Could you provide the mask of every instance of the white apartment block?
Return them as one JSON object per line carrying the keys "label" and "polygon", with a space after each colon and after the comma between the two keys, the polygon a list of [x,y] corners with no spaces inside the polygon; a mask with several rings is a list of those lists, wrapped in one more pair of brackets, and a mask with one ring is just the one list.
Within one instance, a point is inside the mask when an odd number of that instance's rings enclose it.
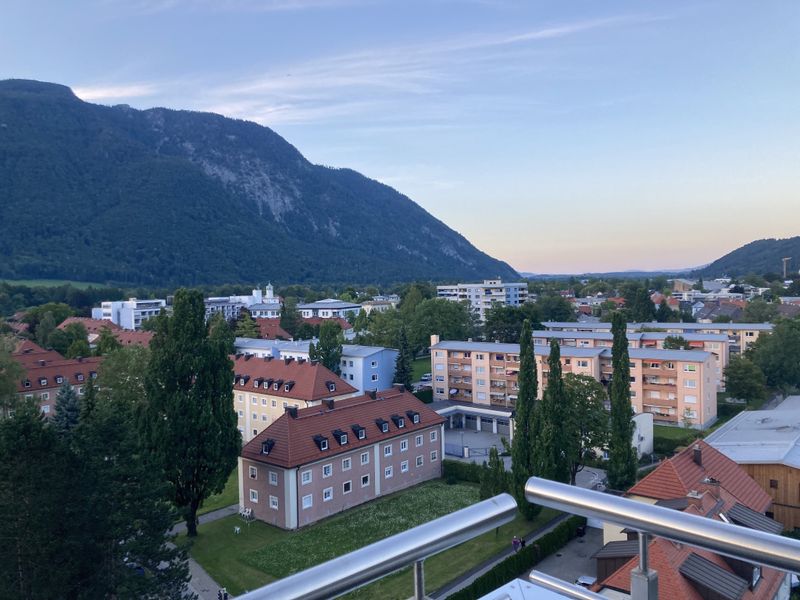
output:
{"label": "white apartment block", "polygon": [[222,297],[212,297],[204,299],[206,320],[219,313],[227,320],[236,319],[240,316],[242,309],[248,309],[253,317],[262,318],[279,318],[281,309],[280,299],[274,296],[274,287],[270,284],[266,288],[264,293],[259,289],[253,289],[251,295],[245,295]]}
{"label": "white apartment block", "polygon": [[336,318],[341,318],[350,321],[350,319],[358,315],[362,308],[360,304],[347,302],[332,298],[330,298],[310,303],[301,304],[296,307],[303,318],[310,318],[317,317],[325,319]]}
{"label": "white apartment block", "polygon": [[468,302],[472,311],[479,316],[481,321],[485,321],[486,311],[496,305],[513,306],[519,306],[528,299],[528,290],[527,283],[504,283],[500,279],[486,280],[482,283],[461,283],[454,285],[447,285],[437,286],[437,297],[459,302]]}
{"label": "white apartment block", "polygon": [[136,298],[131,298],[126,301],[103,301],[100,307],[92,308],[92,318],[110,321],[126,330],[139,330],[145,321],[159,315],[162,309],[166,308],[166,301],[162,299],[154,299],[140,300]]}

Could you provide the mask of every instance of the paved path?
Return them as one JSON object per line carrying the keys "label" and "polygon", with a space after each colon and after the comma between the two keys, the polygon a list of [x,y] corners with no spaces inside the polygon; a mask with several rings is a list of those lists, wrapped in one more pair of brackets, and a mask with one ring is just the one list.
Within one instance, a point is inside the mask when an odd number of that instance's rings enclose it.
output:
{"label": "paved path", "polygon": [[[200,600],[217,600],[217,593],[221,586],[216,582],[210,576],[197,561],[189,557],[188,562],[191,578],[189,584],[190,591],[197,595]],[[209,523],[229,516],[238,514],[239,508],[239,504],[234,504],[227,507],[208,512],[198,517],[199,524]],[[171,531],[172,534],[186,533],[186,523],[183,521],[174,526]]]}
{"label": "paved path", "polygon": [[[478,565],[448,584],[444,587],[427,595],[434,600],[445,598],[449,595],[454,593],[471,584],[474,580],[488,571],[500,562],[512,555],[514,552],[509,539],[508,547],[503,551],[479,565]],[[571,515],[565,514],[556,517],[546,524],[531,533],[525,537],[526,544],[530,544],[543,535],[549,532],[562,522],[569,518]]]}

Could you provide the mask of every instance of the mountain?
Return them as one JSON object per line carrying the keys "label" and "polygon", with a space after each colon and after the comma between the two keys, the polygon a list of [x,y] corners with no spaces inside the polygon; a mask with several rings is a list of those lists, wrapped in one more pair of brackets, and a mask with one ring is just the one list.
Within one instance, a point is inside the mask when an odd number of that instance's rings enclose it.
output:
{"label": "mountain", "polygon": [[289,282],[361,283],[429,279],[519,278],[509,265],[478,251],[466,239],[397,191],[351,170],[327,168],[310,163],[292,145],[267,127],[214,114],[162,109],[136,110],[124,105],[109,107],[82,102],[65,86],[26,80],[0,80],[0,278],[57,278],[130,284],[186,284],[278,281]]}
{"label": "mountain", "polygon": [[791,238],[779,239],[764,239],[751,242],[727,254],[704,267],[693,272],[693,276],[713,277],[725,275],[734,276],[740,276],[752,273],[758,274],[775,273],[782,274],[783,270],[782,258],[791,257],[787,274],[791,273],[796,274],[800,268],[800,235]]}

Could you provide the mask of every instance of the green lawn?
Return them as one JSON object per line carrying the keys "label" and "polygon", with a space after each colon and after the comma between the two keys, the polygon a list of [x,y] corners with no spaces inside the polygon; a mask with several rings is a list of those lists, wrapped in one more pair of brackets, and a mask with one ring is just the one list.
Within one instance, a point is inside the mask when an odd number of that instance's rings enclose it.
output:
{"label": "green lawn", "polygon": [[[425,483],[352,509],[339,515],[297,531],[289,532],[258,522],[246,527],[237,515],[199,526],[199,533],[190,550],[191,554],[220,585],[237,594],[328,560],[423,523],[478,502],[477,486],[466,484],[448,485],[438,480]],[[241,534],[235,535],[232,528],[241,525]]]}
{"label": "green lawn", "polygon": [[659,437],[675,441],[692,440],[699,432],[696,430],[679,427],[662,425],[654,425],[654,437],[658,438]]}
{"label": "green lawn", "polygon": [[226,507],[239,502],[238,485],[238,466],[230,475],[223,490],[220,494],[213,495],[206,499],[198,511],[199,515],[207,513],[217,509]]}
{"label": "green lawn", "polygon": [[79,289],[85,289],[89,287],[104,287],[105,284],[90,282],[86,282],[66,280],[46,279],[18,280],[0,279],[0,282],[7,283],[11,285],[18,285],[32,287],[54,287],[66,285],[70,285]]}
{"label": "green lawn", "polygon": [[412,381],[417,382],[423,374],[431,372],[431,356],[426,356],[415,359],[412,363]]}

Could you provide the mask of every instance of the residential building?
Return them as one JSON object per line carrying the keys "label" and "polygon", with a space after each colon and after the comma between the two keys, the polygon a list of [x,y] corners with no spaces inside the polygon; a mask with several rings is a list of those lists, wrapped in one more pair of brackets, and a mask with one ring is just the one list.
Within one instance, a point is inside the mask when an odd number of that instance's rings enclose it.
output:
{"label": "residential building", "polygon": [[257,519],[284,529],[299,528],[381,496],[392,493],[440,476],[444,448],[443,419],[409,392],[392,389],[351,398],[326,401],[321,407],[289,410],[243,447],[239,464],[239,487],[240,507]]}
{"label": "residential building", "polygon": [[372,301],[381,302],[388,302],[396,306],[400,303],[401,299],[398,294],[383,294],[379,295],[372,296]]}
{"label": "residential building", "polygon": [[[728,458],[700,439],[695,444],[659,466],[625,493],[628,498],[773,534],[782,532],[783,526],[771,517],[771,499],[745,471]],[[649,566],[658,573],[659,597],[686,600],[726,599],[733,600],[788,600],[790,588],[789,575],[779,571],[716,554],[709,551],[655,537],[648,544]],[[597,583],[592,589],[612,598],[629,598],[631,593],[631,571],[639,561],[637,532],[607,523],[603,526],[605,546],[593,556],[597,562]]]}
{"label": "residential building", "polygon": [[307,318],[318,317],[322,319],[339,318],[347,321],[357,316],[361,309],[361,305],[355,303],[342,301],[337,299],[329,298],[311,303],[299,304],[297,308],[303,318]]}
{"label": "residential building", "polygon": [[41,365],[55,361],[61,361],[67,359],[55,350],[46,350],[30,340],[21,340],[16,343],[15,349],[12,353],[13,359],[24,368],[31,366]]}
{"label": "residential building", "polygon": [[[715,361],[710,353],[698,350],[665,350],[654,348],[630,348],[631,403],[635,413],[650,412],[657,423],[705,429],[717,420],[716,395],[718,386]],[[513,409],[518,395],[519,345],[483,342],[442,341],[435,334],[431,339],[431,348],[434,400],[451,400]],[[606,347],[578,347],[562,346],[561,351],[562,372],[591,376],[605,385],[610,382],[612,371],[611,349]],[[540,399],[547,384],[550,346],[538,344],[533,346],[538,375]]]}
{"label": "residential building", "polygon": [[143,299],[131,298],[126,301],[104,301],[99,308],[92,308],[92,319],[100,319],[109,321],[127,330],[139,330],[144,322],[159,315],[162,309],[168,307],[165,299]]}
{"label": "residential building", "polygon": [[260,337],[265,340],[292,340],[292,335],[285,331],[280,324],[280,319],[268,318],[256,318],[255,321],[259,328]]}
{"label": "residential building", "polygon": [[[735,354],[744,353],[761,335],[772,331],[773,325],[769,323],[668,323],[651,322],[647,323],[628,323],[627,328],[629,332],[654,331],[667,333],[673,335],[682,335],[690,333],[702,333],[727,335],[729,339],[729,352]],[[549,331],[556,331],[611,332],[611,323],[605,322],[545,322],[541,324]]]}
{"label": "residential building", "polygon": [[85,327],[87,331],[87,341],[91,349],[95,349],[103,329],[107,329],[117,340],[122,346],[139,345],[144,346],[148,346],[153,337],[154,333],[146,331],[126,330],[110,321],[105,320],[79,317],[69,317],[57,327],[62,330],[73,323],[79,323]]}
{"label": "residential building", "polygon": [[216,314],[221,314],[227,320],[238,319],[243,309],[250,311],[252,316],[263,318],[279,318],[281,309],[280,299],[274,296],[273,286],[268,285],[264,293],[259,289],[253,289],[251,295],[239,295],[223,297],[211,297],[204,300],[206,321]]}
{"label": "residential building", "polygon": [[279,319],[281,315],[281,311],[283,304],[281,299],[274,295],[274,287],[270,284],[265,287],[265,292],[259,301],[255,302],[248,307],[252,317],[256,318],[273,319]]}
{"label": "residential building", "polygon": [[259,358],[251,354],[235,354],[234,359],[233,406],[238,418],[238,426],[244,441],[249,441],[274,422],[289,408],[302,408],[316,406],[329,399],[348,398],[359,392],[318,362],[291,358],[275,359],[270,356]]}
{"label": "residential building", "polygon": [[485,321],[486,311],[494,306],[519,306],[528,299],[528,290],[527,283],[504,283],[499,279],[485,280],[481,283],[461,283],[454,285],[447,285],[437,286],[437,296],[448,300],[468,303],[472,311],[479,317],[481,321]]}
{"label": "residential building", "polygon": [[386,312],[396,307],[396,303],[391,302],[387,301],[380,301],[372,300],[370,301],[366,301],[361,303],[361,307],[364,312],[369,315],[373,312]]}
{"label": "residential building", "polygon": [[[392,388],[398,351],[390,348],[343,344],[340,371],[340,377],[362,394],[371,390]],[[295,341],[261,340],[247,338],[235,338],[235,348],[237,353],[251,354],[258,357],[291,358],[309,360],[309,340]]]}
{"label": "residential building", "polygon": [[787,530],[800,530],[800,408],[784,410],[743,411],[707,437],[706,442],[739,465],[772,499],[772,513],[775,519],[781,522]]}
{"label": "residential building", "polygon": [[320,327],[324,321],[335,322],[341,328],[344,338],[351,341],[355,336],[354,326],[344,318],[336,316],[337,317],[325,317],[315,316],[313,317],[301,317],[301,321],[313,327]]}

